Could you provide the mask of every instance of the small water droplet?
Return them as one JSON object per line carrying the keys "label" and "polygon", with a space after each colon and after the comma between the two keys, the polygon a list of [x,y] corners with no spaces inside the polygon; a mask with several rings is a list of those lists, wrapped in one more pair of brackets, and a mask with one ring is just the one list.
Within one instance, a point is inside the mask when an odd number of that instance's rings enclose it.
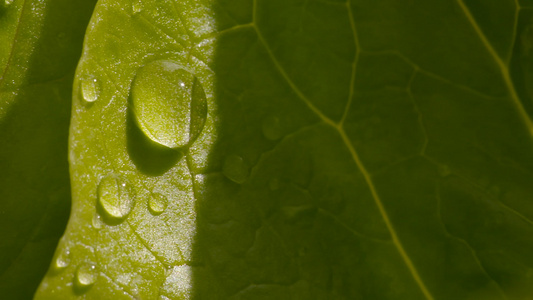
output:
{"label": "small water droplet", "polygon": [[143,4],[141,0],[134,0],[132,4],[132,10],[134,14],[136,14],[142,11],[143,7]]}
{"label": "small water droplet", "polygon": [[279,118],[278,118],[274,116],[269,116],[264,119],[262,125],[262,131],[265,137],[270,140],[275,140],[279,139],[282,135],[282,130]]}
{"label": "small water droplet", "polygon": [[10,6],[8,5],[12,4],[13,0],[5,0],[4,3],[5,6]]}
{"label": "small water droplet", "polygon": [[271,191],[275,191],[279,189],[280,187],[280,183],[278,178],[273,178],[269,180],[268,184],[269,188]]}
{"label": "small water droplet", "polygon": [[223,167],[223,174],[229,179],[237,183],[241,184],[245,182],[248,176],[248,169],[244,162],[243,158],[239,156],[235,155],[231,155],[226,158]]}
{"label": "small water droplet", "polygon": [[100,89],[100,85],[97,79],[93,77],[89,77],[89,78],[82,79],[81,84],[81,88],[82,96],[85,101],[89,103],[91,103],[95,102],[98,98],[100,94],[101,90]]}
{"label": "small water droplet", "polygon": [[101,219],[101,216],[98,214],[96,213],[93,215],[92,224],[95,229],[100,229],[102,228],[104,223],[103,222]]}
{"label": "small water droplet", "polygon": [[103,178],[100,182],[98,188],[98,202],[105,215],[115,221],[124,219],[130,212],[133,205],[133,192],[130,185],[126,181],[124,178],[112,174]]}
{"label": "small water droplet", "polygon": [[205,91],[197,78],[184,67],[174,61],[166,60],[157,60],[140,68],[134,78],[131,91],[131,107],[136,123],[144,134],[153,141],[161,145],[171,148],[179,148],[190,144],[197,138],[204,126],[207,115],[207,103]]}
{"label": "small water droplet", "polygon": [[168,203],[168,201],[167,197],[159,193],[154,193],[152,197],[150,198],[148,203],[148,207],[151,213],[155,215],[158,215],[164,212],[167,207]]}
{"label": "small water droplet", "polygon": [[96,267],[94,264],[90,263],[82,263],[78,268],[76,272],[75,281],[76,279],[76,285],[81,288],[85,288],[90,286],[94,284],[98,276],[97,272]]}
{"label": "small water droplet", "polygon": [[55,267],[57,270],[61,270],[67,267],[70,263],[70,251],[65,249],[61,249],[58,254],[55,261]]}

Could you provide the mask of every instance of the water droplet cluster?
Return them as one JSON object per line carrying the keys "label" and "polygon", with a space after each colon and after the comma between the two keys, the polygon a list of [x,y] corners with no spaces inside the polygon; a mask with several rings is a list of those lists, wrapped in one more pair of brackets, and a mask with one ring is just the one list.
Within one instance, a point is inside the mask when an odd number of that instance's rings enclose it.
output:
{"label": "water droplet cluster", "polygon": [[[130,91],[128,110],[138,128],[146,138],[166,148],[177,149],[190,146],[199,136],[203,129],[206,122],[208,111],[206,94],[200,80],[187,68],[172,60],[155,60],[138,69],[133,79]],[[118,225],[127,219],[135,204],[137,196],[133,187],[124,175],[111,173],[101,178],[96,188],[96,212],[90,222],[94,229],[99,230],[106,225]],[[98,279],[98,269],[95,264],[86,261],[76,266],[73,280],[74,290],[84,294]],[[89,109],[92,104],[103,98],[101,82],[94,76],[86,76],[79,79],[79,96]],[[225,164],[224,174],[234,182],[241,183],[248,178],[248,168],[240,156],[229,156]],[[157,216],[163,214],[169,205],[169,199],[161,193],[151,192],[146,204],[146,208],[152,215]],[[56,257],[55,268],[62,271],[71,264],[70,251],[60,251]],[[132,4],[132,12],[137,15],[143,9],[141,0],[135,0]]]}

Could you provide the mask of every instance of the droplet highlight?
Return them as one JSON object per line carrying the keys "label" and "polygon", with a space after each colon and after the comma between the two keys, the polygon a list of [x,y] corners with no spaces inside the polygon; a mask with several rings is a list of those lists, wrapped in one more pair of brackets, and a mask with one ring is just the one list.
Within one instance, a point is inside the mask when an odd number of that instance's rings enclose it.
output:
{"label": "droplet highlight", "polygon": [[198,78],[183,66],[174,61],[168,60],[157,60],[140,68],[136,74],[132,84],[131,93],[131,106],[136,124],[149,139],[163,146],[170,148],[179,148],[191,144],[198,136],[204,127],[207,116],[207,103],[205,91]]}
{"label": "droplet highlight", "polygon": [[66,268],[70,263],[70,251],[65,249],[61,249],[58,254],[55,260],[55,266],[56,270],[61,270]]}
{"label": "droplet highlight", "polygon": [[100,229],[102,228],[104,224],[102,220],[101,221],[101,216],[99,214],[95,213],[93,216],[92,222],[92,226],[96,229]]}
{"label": "droplet highlight", "polygon": [[150,199],[149,198],[148,205],[149,211],[154,215],[158,215],[164,212],[166,209],[168,205],[168,198],[165,196],[159,193],[154,193]]}
{"label": "droplet highlight", "polygon": [[90,263],[82,263],[78,268],[76,272],[75,281],[76,279],[76,285],[80,288],[86,288],[92,286],[95,282],[98,276],[97,272],[96,267],[94,264]]}
{"label": "droplet highlight", "polygon": [[97,79],[93,77],[89,77],[89,78],[82,79],[81,84],[81,89],[82,97],[86,102],[91,103],[97,101],[100,95],[101,90],[100,89],[100,85]]}
{"label": "droplet highlight", "polygon": [[226,158],[223,167],[223,174],[229,179],[239,184],[241,184],[245,182],[248,176],[248,169],[242,157],[235,155],[231,155]]}
{"label": "droplet highlight", "polygon": [[262,125],[262,130],[263,134],[267,139],[272,140],[276,140],[282,137],[282,129],[279,118],[278,118],[274,116],[268,116],[263,120]]}
{"label": "droplet highlight", "polygon": [[106,216],[109,220],[116,221],[121,221],[128,215],[132,208],[134,195],[130,185],[125,179],[120,176],[112,174],[105,177],[100,181],[98,188],[98,202],[100,210],[104,213],[104,221],[106,221]]}

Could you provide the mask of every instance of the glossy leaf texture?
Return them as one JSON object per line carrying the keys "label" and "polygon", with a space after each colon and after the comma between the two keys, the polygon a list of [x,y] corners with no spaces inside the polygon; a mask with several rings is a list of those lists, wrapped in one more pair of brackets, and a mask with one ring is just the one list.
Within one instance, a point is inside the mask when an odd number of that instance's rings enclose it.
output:
{"label": "glossy leaf texture", "polygon": [[533,296],[533,177],[531,71],[533,8],[531,1],[424,1],[246,0],[122,1],[100,0],[85,38],[84,52],[76,73],[70,143],[73,212],[52,267],[41,285],[35,299],[322,299],[527,299]]}
{"label": "glossy leaf texture", "polygon": [[67,149],[73,75],[81,52],[83,37],[95,1],[67,1],[61,0],[39,1],[28,0],[1,1],[0,9],[0,294],[2,299],[31,299],[48,267],[57,243],[65,228],[69,214],[70,204],[70,191]]}

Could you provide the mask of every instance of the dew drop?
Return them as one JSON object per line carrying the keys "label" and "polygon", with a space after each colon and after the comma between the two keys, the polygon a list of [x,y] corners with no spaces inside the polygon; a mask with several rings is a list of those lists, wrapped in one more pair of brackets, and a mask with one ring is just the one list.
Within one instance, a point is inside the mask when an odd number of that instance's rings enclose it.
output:
{"label": "dew drop", "polygon": [[94,284],[96,280],[98,275],[97,272],[96,267],[94,264],[90,263],[82,263],[78,268],[76,272],[75,281],[76,279],[76,284],[78,287],[85,288],[90,286]]}
{"label": "dew drop", "polygon": [[229,179],[237,183],[241,184],[245,182],[248,176],[248,169],[244,162],[243,158],[239,156],[235,155],[231,155],[226,158],[223,167],[223,174]]}
{"label": "dew drop", "polygon": [[82,79],[81,84],[81,88],[82,96],[85,101],[89,103],[91,103],[95,102],[98,98],[100,94],[100,85],[97,79],[93,77],[88,78]]}
{"label": "dew drop", "polygon": [[133,205],[133,193],[130,185],[121,177],[113,174],[105,177],[100,181],[98,188],[98,202],[106,217],[108,217],[112,220],[117,221],[123,220],[129,213]]}
{"label": "dew drop", "polygon": [[100,229],[102,228],[104,224],[102,220],[101,221],[101,216],[99,214],[95,213],[93,216],[92,222],[92,226],[96,229]]}
{"label": "dew drop", "polygon": [[12,4],[13,0],[4,0],[4,5],[6,6],[10,6],[8,5]]}
{"label": "dew drop", "polygon": [[154,215],[158,215],[164,212],[167,207],[168,203],[168,201],[167,197],[159,193],[154,193],[152,197],[149,199],[148,204],[149,211]]}
{"label": "dew drop", "polygon": [[269,116],[264,119],[262,125],[262,131],[265,137],[270,140],[275,140],[279,139],[282,135],[282,130],[279,119],[278,118],[273,116]]}
{"label": "dew drop", "polygon": [[55,261],[55,267],[57,270],[61,270],[67,267],[70,263],[70,251],[63,249],[61,249],[58,254]]}
{"label": "dew drop", "polygon": [[136,123],[144,134],[154,142],[169,148],[179,148],[190,144],[197,138],[204,126],[207,115],[207,104],[205,91],[197,78],[184,67],[174,61],[166,60],[157,60],[140,68],[134,78],[131,90],[131,106]]}

